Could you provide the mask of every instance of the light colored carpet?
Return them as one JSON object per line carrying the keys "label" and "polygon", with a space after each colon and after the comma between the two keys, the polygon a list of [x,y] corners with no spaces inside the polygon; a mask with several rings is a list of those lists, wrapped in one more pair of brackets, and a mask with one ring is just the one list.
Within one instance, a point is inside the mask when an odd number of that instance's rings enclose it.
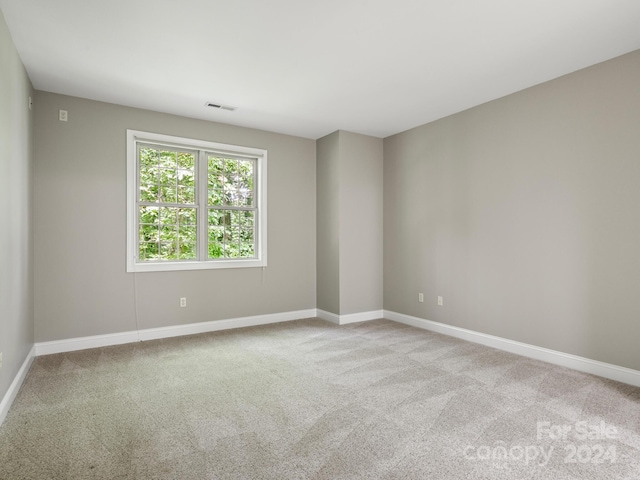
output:
{"label": "light colored carpet", "polygon": [[[340,327],[314,319],[47,356],[37,358],[0,432],[0,479],[421,479],[640,479],[640,389],[384,320]],[[600,438],[581,438],[584,431]],[[553,438],[567,429],[566,437]]]}

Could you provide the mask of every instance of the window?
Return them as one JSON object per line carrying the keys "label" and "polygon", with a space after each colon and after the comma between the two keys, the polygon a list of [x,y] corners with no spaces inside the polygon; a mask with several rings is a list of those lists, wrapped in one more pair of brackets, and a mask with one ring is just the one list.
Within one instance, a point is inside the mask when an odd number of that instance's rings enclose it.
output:
{"label": "window", "polygon": [[127,272],[148,271],[256,267],[266,266],[266,178],[267,150],[214,143],[158,134],[127,130],[127,238]]}

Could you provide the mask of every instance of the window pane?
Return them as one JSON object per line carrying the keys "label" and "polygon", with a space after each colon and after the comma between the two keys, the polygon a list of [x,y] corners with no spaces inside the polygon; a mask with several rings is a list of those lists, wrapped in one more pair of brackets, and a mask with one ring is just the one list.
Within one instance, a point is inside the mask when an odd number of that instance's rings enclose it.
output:
{"label": "window pane", "polygon": [[159,238],[158,221],[159,210],[158,207],[143,206],[139,207],[138,218],[139,229],[138,233],[139,243],[138,256],[141,261],[157,258],[158,250],[157,242]]}
{"label": "window pane", "polygon": [[193,187],[195,185],[194,180],[194,170],[184,170],[182,169],[177,171],[177,175],[178,185],[189,186]]}
{"label": "window pane", "polygon": [[177,165],[176,156],[177,158],[176,152],[164,150],[159,152],[159,163],[160,167],[166,168],[175,169]]}
{"label": "window pane", "polygon": [[208,217],[208,222],[210,226],[223,225],[224,225],[224,212],[220,210],[209,210]]}
{"label": "window pane", "polygon": [[211,205],[215,205],[219,206],[223,205],[223,201],[224,195],[223,191],[220,189],[215,189],[211,190],[210,188],[208,195],[208,204]]}
{"label": "window pane", "polygon": [[195,170],[195,156],[193,153],[183,152],[178,152],[178,158],[177,163],[179,168],[184,169],[191,170]]}
{"label": "window pane", "polygon": [[139,158],[139,179],[140,191],[139,200],[144,202],[167,203],[176,203],[195,204],[195,169],[196,157],[193,152],[184,152],[155,149],[146,147],[140,149]]}
{"label": "window pane", "polygon": [[149,206],[139,206],[139,224],[145,223],[149,223],[154,224],[158,222],[159,211],[159,207]]}
{"label": "window pane", "polygon": [[157,150],[152,148],[146,147],[142,147],[144,148],[140,148],[140,167],[148,167],[157,166],[159,157]]}
{"label": "window pane", "polygon": [[209,258],[250,258],[255,257],[254,218],[255,211],[215,209],[210,209],[208,214],[209,230]]}
{"label": "window pane", "polygon": [[157,185],[146,186],[140,185],[140,193],[139,197],[140,201],[145,202],[150,202],[158,203],[158,189]]}
{"label": "window pane", "polygon": [[180,208],[177,213],[178,215],[178,224],[182,226],[187,225],[196,225],[196,208]]}
{"label": "window pane", "polygon": [[248,161],[238,160],[238,171],[236,176],[237,180],[237,188],[238,198],[237,202],[238,206],[252,205],[251,199],[253,196],[253,179],[254,161]]}
{"label": "window pane", "polygon": [[254,212],[252,211],[242,211],[242,213],[240,217],[240,225],[243,226],[253,226],[254,224]]}
{"label": "window pane", "polygon": [[179,258],[185,260],[196,260],[196,243],[191,244],[180,244]]}
{"label": "window pane", "polygon": [[238,254],[238,245],[236,244],[229,243],[225,243],[224,248],[224,252],[223,256],[226,258],[237,258]]}
{"label": "window pane", "polygon": [[140,261],[154,260],[197,259],[197,211],[195,207],[191,208],[163,207],[139,206],[139,257]]}
{"label": "window pane", "polygon": [[241,246],[240,257],[245,258],[250,258],[255,256],[254,251],[254,243],[250,243],[246,242],[248,243],[243,243]]}
{"label": "window pane", "polygon": [[216,174],[209,172],[208,175],[208,190],[217,189],[221,189],[222,187],[223,180]]}
{"label": "window pane", "polygon": [[242,242],[253,242],[253,234],[254,230],[251,228],[240,228],[239,233],[241,243]]}
{"label": "window pane", "polygon": [[[178,254],[180,259],[196,259],[197,255],[197,250],[196,246],[197,242],[197,230],[194,218],[194,224],[188,225],[182,225],[178,227],[178,238],[177,238],[179,250]],[[178,216],[179,219],[183,218],[186,209],[180,209]],[[191,209],[194,215],[195,217],[195,209]],[[188,214],[186,218],[189,218]]]}
{"label": "window pane", "polygon": [[237,160],[233,159],[225,158],[223,160],[223,170],[227,178],[230,179],[236,171],[237,169]]}
{"label": "window pane", "polygon": [[226,226],[225,235],[225,256],[231,258],[237,258],[239,255],[240,232],[237,226],[231,225],[233,226]]}
{"label": "window pane", "polygon": [[159,183],[164,185],[173,186],[177,184],[177,169],[160,168],[159,171]]}
{"label": "window pane", "polygon": [[152,202],[157,202],[157,188],[159,172],[157,166],[157,151],[149,149],[141,149],[140,156],[139,179],[139,189],[140,187],[139,198],[141,201]]}
{"label": "window pane", "polygon": [[240,230],[240,246],[239,257],[254,257],[254,233],[253,229],[244,228]]}
{"label": "window pane", "polygon": [[234,210],[230,211],[230,224],[234,226],[238,226],[240,223],[240,219],[242,215],[243,212],[237,210]]}
{"label": "window pane", "polygon": [[209,155],[208,158],[208,205],[223,205],[223,199],[224,185],[226,180],[224,174],[224,161],[222,158]]}
{"label": "window pane", "polygon": [[238,166],[239,182],[243,183],[249,190],[253,190],[253,182],[254,164],[254,160],[238,160]]}
{"label": "window pane", "polygon": [[238,202],[238,206],[245,207],[254,205],[253,204],[253,193],[250,191],[246,189],[240,189],[239,192]]}
{"label": "window pane", "polygon": [[209,229],[209,239],[214,242],[223,243],[224,243],[225,230],[224,226],[214,226]]}
{"label": "window pane", "polygon": [[185,187],[179,186],[177,190],[177,203],[184,204],[195,204],[195,189],[192,187]]}
{"label": "window pane", "polygon": [[148,243],[140,243],[139,258],[141,261],[152,260],[156,260],[158,257],[158,243],[146,242]]}
{"label": "window pane", "polygon": [[[160,199],[158,193],[159,193],[159,189],[158,185],[150,185],[144,188],[144,196],[146,199],[147,197],[149,202],[152,202],[159,203]],[[143,196],[142,189],[141,190],[141,197]]]}
{"label": "window pane", "polygon": [[224,189],[222,193],[222,197],[221,202],[222,205],[227,206],[233,205],[233,202],[235,194],[235,186],[231,183],[224,183]]}
{"label": "window pane", "polygon": [[223,158],[212,155],[209,155],[208,160],[208,170],[211,172],[223,172],[225,163]]}
{"label": "window pane", "polygon": [[178,259],[178,254],[176,244],[167,242],[161,242],[159,248],[159,259],[164,260],[174,260]]}
{"label": "window pane", "polygon": [[208,248],[208,258],[219,258],[223,257],[224,237],[224,226],[212,226],[209,228],[208,241],[209,239]]}
{"label": "window pane", "polygon": [[239,227],[235,226],[228,227],[227,225],[226,230],[226,232],[228,236],[229,242],[232,243],[238,244],[240,239],[240,231]]}
{"label": "window pane", "polygon": [[161,207],[159,210],[159,214],[160,222],[164,225],[177,225],[177,213],[179,209],[175,207]]}
{"label": "window pane", "polygon": [[142,224],[141,223],[139,231],[139,238],[141,242],[158,242],[158,225]]}
{"label": "window pane", "polygon": [[178,238],[180,243],[187,243],[191,244],[191,243],[195,244],[196,242],[197,235],[195,226],[189,226],[185,227],[179,227],[178,234]]}
{"label": "window pane", "polygon": [[176,186],[160,185],[159,192],[159,202],[164,203],[176,203]]}
{"label": "window pane", "polygon": [[174,226],[161,226],[159,230],[160,241],[165,242],[176,243],[177,237],[177,228]]}
{"label": "window pane", "polygon": [[158,169],[154,166],[147,167],[145,166],[141,166],[140,171],[140,185],[153,185],[158,183],[158,177],[159,173]]}
{"label": "window pane", "polygon": [[233,206],[248,206],[253,205],[254,189],[254,179],[255,161],[251,160],[241,160],[209,156],[208,161],[209,165],[208,196],[210,205]]}

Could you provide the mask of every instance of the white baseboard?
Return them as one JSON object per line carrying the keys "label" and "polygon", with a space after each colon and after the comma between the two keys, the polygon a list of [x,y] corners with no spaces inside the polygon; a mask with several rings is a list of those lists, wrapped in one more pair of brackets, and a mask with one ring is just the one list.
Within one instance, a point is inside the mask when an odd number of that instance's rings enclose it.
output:
{"label": "white baseboard", "polygon": [[69,352],[94,348],[124,344],[138,342],[140,339],[137,331],[130,331],[128,332],[121,332],[117,333],[74,338],[44,342],[40,342],[35,344],[37,356]]}
{"label": "white baseboard", "polygon": [[316,317],[316,309],[305,310],[262,315],[245,317],[174,326],[146,329],[139,332],[142,341],[203,333],[222,330],[262,325],[284,322]]}
{"label": "white baseboard", "polygon": [[355,323],[380,319],[384,318],[384,313],[381,309],[376,311],[363,312],[357,313],[344,315],[340,315],[340,325]]}
{"label": "white baseboard", "polygon": [[416,317],[384,310],[384,318],[401,323],[469,341],[523,356],[610,379],[635,386],[640,386],[640,371],[627,368],[553,350],[507,339]]}
{"label": "white baseboard", "polygon": [[354,313],[356,314],[339,315],[319,309],[317,311],[317,317],[338,325],[342,325],[379,319],[383,318],[384,314],[382,310]]}
{"label": "white baseboard", "polygon": [[316,309],[278,313],[205,322],[148,329],[143,330],[68,339],[36,343],[35,347],[37,356],[81,350],[136,342],[216,331],[237,328],[269,324],[316,317]]}
{"label": "white baseboard", "polygon": [[7,414],[25,379],[31,365],[36,355],[36,349],[34,345],[29,352],[17,374],[0,403],[0,426],[4,421]]}
{"label": "white baseboard", "polygon": [[319,309],[317,309],[317,314],[316,316],[321,319],[337,325],[340,325],[340,316],[336,314]]}

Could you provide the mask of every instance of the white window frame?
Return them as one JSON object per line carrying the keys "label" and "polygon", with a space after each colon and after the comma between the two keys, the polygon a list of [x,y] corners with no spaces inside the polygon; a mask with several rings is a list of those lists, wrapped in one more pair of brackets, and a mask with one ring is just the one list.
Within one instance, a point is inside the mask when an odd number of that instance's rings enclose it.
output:
{"label": "white window frame", "polygon": [[[267,150],[219,143],[127,129],[127,272],[142,272],[264,267],[267,263]],[[199,151],[196,161],[196,199],[198,215],[198,260],[165,260],[140,262],[137,257],[139,236],[138,221],[138,187],[139,177],[137,151],[137,143],[153,144],[162,146],[183,148]],[[255,257],[239,259],[212,259],[204,258],[203,239],[206,241],[208,221],[206,213],[210,207],[206,204],[207,164],[205,158],[208,153],[214,153],[255,159],[257,167],[255,184],[256,192],[255,199],[257,211],[255,221]]]}

